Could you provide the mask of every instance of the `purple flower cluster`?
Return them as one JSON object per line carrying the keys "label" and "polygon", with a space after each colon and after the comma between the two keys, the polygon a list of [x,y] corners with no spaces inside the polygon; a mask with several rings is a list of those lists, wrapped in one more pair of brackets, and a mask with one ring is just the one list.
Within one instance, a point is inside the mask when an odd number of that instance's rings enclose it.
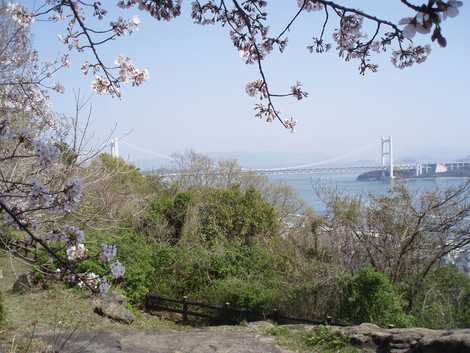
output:
{"label": "purple flower cluster", "polygon": [[103,261],[101,262],[108,263],[116,256],[117,252],[117,247],[114,245],[101,244],[100,260]]}
{"label": "purple flower cluster", "polygon": [[116,279],[123,277],[123,276],[125,272],[125,268],[123,264],[122,264],[118,261],[117,261],[112,264],[111,265],[111,273],[113,278]]}

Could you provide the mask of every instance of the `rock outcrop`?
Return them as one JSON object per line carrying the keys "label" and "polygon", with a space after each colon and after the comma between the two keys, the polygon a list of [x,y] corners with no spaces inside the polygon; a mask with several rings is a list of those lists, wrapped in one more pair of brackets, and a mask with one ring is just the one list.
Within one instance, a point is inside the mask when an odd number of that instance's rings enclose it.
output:
{"label": "rock outcrop", "polygon": [[[87,353],[236,353],[293,353],[287,349],[276,345],[275,338],[266,333],[274,325],[268,322],[250,323],[247,327],[235,326],[228,326],[208,327],[201,329],[192,329],[185,331],[137,331],[133,330],[113,331],[78,331],[73,335],[61,333],[59,337],[67,337],[66,344],[61,345],[60,353],[70,353],[74,352]],[[460,330],[434,330],[418,328],[402,329],[384,329],[372,324],[363,324],[358,326],[342,327],[329,326],[332,331],[340,331],[356,347],[363,353],[470,353],[470,329]],[[53,346],[58,337],[57,332],[49,332],[38,333],[38,338]],[[313,330],[319,326],[301,325],[287,325],[290,329]]]}
{"label": "rock outcrop", "polygon": [[113,293],[115,294],[108,294],[99,298],[95,299],[94,304],[94,311],[98,314],[123,323],[130,324],[135,320],[135,316],[132,313],[127,307],[127,303],[125,298],[121,295]]}
{"label": "rock outcrop", "polygon": [[435,330],[420,328],[394,329],[384,329],[372,324],[363,324],[361,325],[341,328],[335,327],[331,327],[331,329],[341,331],[351,342],[354,346],[362,348],[368,351],[380,353],[470,353],[470,329],[452,330]]}
{"label": "rock outcrop", "polygon": [[15,293],[23,293],[31,291],[32,289],[36,287],[36,282],[33,274],[31,273],[26,273],[19,275],[19,276],[13,285],[12,290]]}
{"label": "rock outcrop", "polygon": [[[189,353],[293,353],[276,345],[271,338],[243,328],[231,327],[216,327],[218,328],[195,329],[179,332],[143,332],[139,331],[85,332],[78,332],[69,339],[61,348],[60,353]],[[41,335],[41,339],[47,344],[54,348],[53,344],[57,340],[56,335],[50,333]]]}

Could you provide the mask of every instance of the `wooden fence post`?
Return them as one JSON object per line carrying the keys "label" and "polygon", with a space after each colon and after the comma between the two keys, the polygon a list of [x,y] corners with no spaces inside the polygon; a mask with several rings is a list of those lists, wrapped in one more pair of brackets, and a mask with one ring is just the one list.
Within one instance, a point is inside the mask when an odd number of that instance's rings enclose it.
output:
{"label": "wooden fence post", "polygon": [[183,321],[186,322],[188,321],[188,305],[187,301],[188,297],[187,296],[183,296]]}
{"label": "wooden fence post", "polygon": [[280,318],[279,311],[276,307],[274,310],[273,308],[272,316],[272,320],[277,324],[279,324]]}
{"label": "wooden fence post", "polygon": [[230,303],[228,302],[227,301],[224,305],[224,315],[226,322],[231,321],[231,320]]}

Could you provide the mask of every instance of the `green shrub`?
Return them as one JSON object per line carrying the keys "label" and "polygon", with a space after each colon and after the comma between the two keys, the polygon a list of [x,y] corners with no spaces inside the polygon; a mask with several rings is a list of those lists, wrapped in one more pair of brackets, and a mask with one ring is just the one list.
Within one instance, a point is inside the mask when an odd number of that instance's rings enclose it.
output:
{"label": "green shrub", "polygon": [[383,326],[392,325],[403,327],[412,325],[412,317],[405,314],[402,307],[401,299],[389,278],[384,274],[370,267],[367,267],[360,270],[354,277],[347,281],[344,289],[343,298],[339,310],[340,317],[348,321],[355,323],[371,322]]}
{"label": "green shrub", "polygon": [[155,253],[155,287],[151,289],[160,295],[175,298],[180,298],[185,295],[189,296],[192,300],[219,305],[229,302],[232,306],[247,309],[261,313],[269,313],[275,307],[279,307],[280,303],[288,289],[281,290],[282,277],[285,272],[285,260],[277,256],[273,256],[268,250],[260,246],[229,246],[225,244],[210,248],[199,246],[190,247],[184,246],[159,245]]}
{"label": "green shrub", "polygon": [[150,213],[147,218],[150,218],[146,221],[155,224],[164,224],[167,228],[168,235],[167,238],[171,244],[177,244],[182,235],[183,228],[185,224],[189,207],[192,203],[193,195],[189,192],[177,193],[174,197],[170,196],[166,196],[160,197],[152,202],[150,206]]}
{"label": "green shrub", "polygon": [[318,327],[312,330],[290,328],[283,326],[275,326],[268,329],[266,333],[274,336],[276,343],[286,347],[293,351],[300,352],[323,353],[359,353],[363,351],[352,346],[347,338],[340,331],[334,331],[327,327],[323,326]]}
{"label": "green shrub", "polygon": [[322,352],[339,352],[347,348],[349,345],[348,339],[339,331],[333,331],[325,326],[320,326],[313,330],[305,332],[303,335],[303,340],[305,345],[309,347],[313,347],[322,350]]}
{"label": "green shrub", "polygon": [[168,195],[153,201],[145,223],[158,224],[165,224],[169,230],[170,244],[177,244],[182,237],[184,228],[188,221],[188,213],[190,209],[197,210],[191,228],[196,228],[197,235],[203,242],[212,243],[221,240],[237,241],[242,244],[253,244],[255,240],[274,236],[278,233],[279,225],[279,218],[274,208],[264,200],[261,194],[253,188],[243,191],[238,186],[234,186],[229,189],[199,188],[179,193],[173,196]]}
{"label": "green shrub", "polygon": [[253,244],[256,239],[268,238],[277,234],[279,226],[278,216],[274,208],[264,200],[261,194],[255,188],[250,188],[243,192],[237,185],[229,189],[216,189],[204,190],[204,194],[202,203],[200,207],[200,234],[205,240],[210,241],[221,237],[231,241],[238,240],[245,244]]}
{"label": "green shrub", "polygon": [[467,274],[460,272],[455,267],[444,267],[433,271],[427,278],[415,302],[413,313],[416,316],[418,325],[431,328],[465,328],[470,326],[470,279]]}
{"label": "green shrub", "polygon": [[237,278],[227,278],[216,282],[212,287],[208,289],[207,296],[207,302],[220,304],[229,302],[234,307],[246,309],[258,313],[267,314],[271,313],[273,309],[277,307],[277,305],[279,294],[279,290],[272,286],[256,281]]}
{"label": "green shrub", "polygon": [[155,279],[155,267],[154,260],[155,246],[151,243],[143,236],[130,232],[121,232],[114,236],[107,234],[95,232],[88,235],[88,241],[87,246],[89,253],[95,255],[80,264],[78,271],[83,272],[93,272],[101,276],[108,276],[107,267],[98,259],[101,243],[116,245],[118,249],[117,254],[117,258],[125,267],[125,272],[122,285],[131,304],[138,305],[142,303],[147,293],[154,287]]}

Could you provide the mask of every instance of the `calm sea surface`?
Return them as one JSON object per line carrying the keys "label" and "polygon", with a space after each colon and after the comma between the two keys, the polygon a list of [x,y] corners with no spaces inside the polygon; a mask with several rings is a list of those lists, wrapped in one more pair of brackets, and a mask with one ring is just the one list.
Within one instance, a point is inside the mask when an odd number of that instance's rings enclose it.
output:
{"label": "calm sea surface", "polygon": [[389,192],[393,185],[405,185],[413,192],[421,192],[432,191],[438,189],[444,189],[450,187],[458,186],[469,180],[466,178],[440,178],[418,179],[395,180],[391,183],[390,181],[378,181],[362,182],[356,181],[357,175],[317,175],[286,175],[270,176],[269,179],[274,182],[283,182],[291,186],[305,202],[307,206],[312,207],[316,212],[321,213],[325,211],[325,205],[318,196],[315,190],[322,186],[332,187],[348,195],[358,195],[366,198],[370,194],[383,194]]}

